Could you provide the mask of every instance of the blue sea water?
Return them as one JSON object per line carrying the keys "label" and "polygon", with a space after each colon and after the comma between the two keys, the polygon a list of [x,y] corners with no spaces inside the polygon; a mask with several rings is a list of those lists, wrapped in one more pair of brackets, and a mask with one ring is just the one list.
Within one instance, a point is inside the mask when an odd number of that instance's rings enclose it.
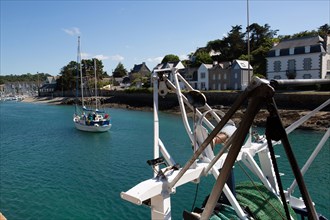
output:
{"label": "blue sea water", "polygon": [[[153,112],[136,111],[123,109],[110,109],[113,126],[109,132],[97,134],[81,132],[75,129],[72,121],[73,107],[19,102],[6,102],[0,104],[0,210],[8,220],[33,219],[49,220],[54,219],[109,219],[113,220],[132,219],[150,219],[150,209],[145,206],[136,206],[120,198],[120,192],[128,190],[140,182],[153,176],[152,170],[145,162],[153,157]],[[306,175],[306,183],[317,210],[330,218],[330,146],[329,139]],[[176,162],[183,166],[191,155],[191,147],[179,115],[160,113],[161,138]],[[289,136],[294,151],[301,167],[324,133],[308,131],[297,131]],[[191,183],[177,188],[175,193],[172,197],[172,219],[182,219],[182,213],[184,209],[190,210],[193,204],[197,185]],[[214,182],[213,177],[206,177],[201,179],[197,195],[196,206],[200,205],[212,187]],[[286,189],[291,182],[287,179],[293,177],[284,159],[280,159],[279,164],[287,175],[282,177]],[[243,177],[236,174],[239,180]],[[284,150],[278,148],[279,153]]]}

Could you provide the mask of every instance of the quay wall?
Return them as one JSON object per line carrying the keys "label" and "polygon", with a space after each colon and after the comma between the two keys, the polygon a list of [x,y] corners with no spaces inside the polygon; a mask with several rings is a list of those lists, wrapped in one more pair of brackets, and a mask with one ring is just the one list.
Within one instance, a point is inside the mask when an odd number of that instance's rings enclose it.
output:
{"label": "quay wall", "polygon": [[[302,109],[311,110],[317,107],[323,103],[330,98],[330,92],[318,92],[316,93],[275,93],[274,98],[278,108],[283,109]],[[114,91],[107,95],[108,96],[104,96],[104,103],[110,103],[125,104],[134,107],[153,107],[153,93],[127,93],[123,91]],[[203,92],[210,106],[231,106],[242,92]],[[175,93],[169,93],[164,98],[159,96],[159,110],[168,110],[174,108],[178,106],[178,101]],[[330,111],[330,107],[329,105],[322,111]],[[244,105],[248,104],[246,102]]]}
{"label": "quay wall", "polygon": [[[317,107],[330,98],[330,91],[325,92],[275,92],[274,99],[279,109],[283,109],[302,110],[302,109],[311,110]],[[139,92],[130,93],[124,90],[109,90],[111,91],[102,90],[98,92],[98,93],[101,98],[103,103],[110,103],[128,105],[132,107],[153,107],[153,93]],[[209,105],[212,106],[231,106],[242,92],[240,91],[225,91],[213,92],[203,91]],[[168,93],[164,98],[159,96],[159,110],[169,110],[178,106],[178,101],[175,93]],[[47,97],[55,98],[56,97],[76,97],[73,93],[59,92],[55,92],[47,95]],[[325,111],[330,111],[330,104],[322,110]],[[247,102],[243,103],[246,107]],[[41,97],[46,97],[44,96],[38,96]]]}

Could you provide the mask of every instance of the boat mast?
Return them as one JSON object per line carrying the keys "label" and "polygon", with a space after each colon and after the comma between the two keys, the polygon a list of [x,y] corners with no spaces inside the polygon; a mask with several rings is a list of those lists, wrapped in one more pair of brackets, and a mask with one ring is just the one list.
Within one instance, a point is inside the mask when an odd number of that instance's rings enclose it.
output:
{"label": "boat mast", "polygon": [[[247,0],[247,6],[246,4],[247,14],[247,42],[248,58],[248,86],[249,86],[251,81],[250,68],[250,35],[249,18],[249,0]],[[249,134],[247,142],[248,146],[251,146],[252,144],[252,126],[249,130]]]}
{"label": "boat mast", "polygon": [[82,107],[84,107],[84,103],[83,88],[83,83],[82,72],[81,59],[80,44],[80,36],[78,36],[78,62],[80,74],[81,82],[81,95],[82,103]]}
{"label": "boat mast", "polygon": [[79,79],[79,35],[78,37],[78,42],[77,53],[77,57],[76,72],[76,93],[75,108],[75,113],[77,113],[78,96],[79,82],[78,77]]}
{"label": "boat mast", "polygon": [[250,71],[250,34],[249,19],[249,0],[247,0],[247,41],[248,57],[248,83],[249,85],[251,80]]}
{"label": "boat mast", "polygon": [[97,92],[97,84],[96,69],[96,58],[92,59],[94,60],[94,72],[95,86],[95,104],[96,102],[95,106],[95,110],[99,109],[98,108]]}

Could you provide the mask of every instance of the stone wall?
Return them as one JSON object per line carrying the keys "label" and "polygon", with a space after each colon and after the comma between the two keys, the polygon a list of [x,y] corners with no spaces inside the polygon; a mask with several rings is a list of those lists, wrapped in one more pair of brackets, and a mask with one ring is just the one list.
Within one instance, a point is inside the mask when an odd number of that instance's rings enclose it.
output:
{"label": "stone wall", "polygon": [[[317,107],[323,103],[330,98],[330,92],[321,92],[319,93],[276,93],[274,96],[275,101],[279,109],[302,109],[311,110]],[[125,104],[134,107],[153,107],[153,93],[127,93],[123,91],[112,91],[103,98],[106,103],[110,103]],[[207,101],[210,106],[229,106],[234,103],[234,102],[240,94],[242,92],[203,92],[206,97]],[[166,110],[171,109],[178,106],[178,101],[175,94],[171,93],[166,95],[166,97],[159,97],[159,110]],[[330,106],[326,106],[328,107],[322,110],[330,111]]]}

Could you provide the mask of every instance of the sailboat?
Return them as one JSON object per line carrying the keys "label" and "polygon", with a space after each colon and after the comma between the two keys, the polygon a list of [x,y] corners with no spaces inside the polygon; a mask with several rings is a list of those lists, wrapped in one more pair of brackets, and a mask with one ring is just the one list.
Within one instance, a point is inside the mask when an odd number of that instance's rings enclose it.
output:
{"label": "sailboat", "polygon": [[[97,90],[96,59],[94,59],[94,80],[95,84],[94,93],[94,98],[95,104],[87,108],[87,103],[84,96],[84,85],[81,64],[80,41],[80,37],[78,37],[78,46],[77,69],[77,80],[79,77],[78,72],[80,76],[81,100],[81,106],[75,105],[75,112],[73,116],[73,121],[76,129],[83,131],[92,132],[105,132],[109,130],[112,126],[111,122],[111,118],[109,114],[105,111],[100,109],[100,101],[97,94]],[[78,87],[78,82],[76,86]],[[77,92],[78,95],[78,88]]]}

